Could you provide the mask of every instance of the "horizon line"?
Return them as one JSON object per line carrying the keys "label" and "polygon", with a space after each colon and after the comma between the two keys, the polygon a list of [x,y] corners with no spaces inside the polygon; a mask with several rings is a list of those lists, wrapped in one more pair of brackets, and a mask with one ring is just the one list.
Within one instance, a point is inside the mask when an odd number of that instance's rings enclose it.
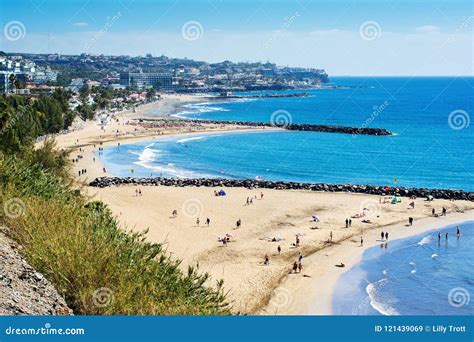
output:
{"label": "horizon line", "polygon": [[[322,67],[309,67],[282,65],[278,65],[277,63],[270,61],[234,61],[227,59],[220,62],[210,62],[203,60],[198,60],[193,58],[187,57],[174,57],[168,56],[162,53],[160,56],[151,54],[153,58],[164,56],[165,57],[173,59],[183,59],[192,60],[198,62],[202,62],[210,64],[214,64],[221,63],[227,61],[234,63],[270,63],[280,67],[308,68],[309,69],[319,69],[324,70],[329,77],[399,77],[467,77],[474,77],[474,73],[472,74],[443,75],[436,74],[424,75],[402,74],[389,74],[373,75],[351,74],[332,74],[328,73],[327,69]],[[83,52],[79,54],[53,52],[47,53],[25,52],[13,52],[4,51],[0,50],[0,52],[4,52],[6,54],[16,54],[20,55],[22,54],[45,55],[54,55],[79,56],[83,54],[94,56],[107,56],[118,57],[122,56],[139,57],[146,57],[146,55],[114,54],[108,54],[102,53],[98,54]]]}

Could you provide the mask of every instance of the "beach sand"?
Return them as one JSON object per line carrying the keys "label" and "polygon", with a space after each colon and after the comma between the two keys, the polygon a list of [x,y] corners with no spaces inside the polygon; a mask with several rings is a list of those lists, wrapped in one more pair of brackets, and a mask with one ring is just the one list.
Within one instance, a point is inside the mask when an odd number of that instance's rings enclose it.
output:
{"label": "beach sand", "polygon": [[[181,109],[185,104],[203,102],[203,97],[195,95],[184,95],[162,94],[159,101],[143,105],[136,108],[135,112],[128,110],[114,114],[112,119],[105,125],[100,125],[98,121],[86,121],[80,129],[72,130],[65,134],[54,135],[58,148],[71,151],[71,159],[78,159],[79,163],[74,163],[71,172],[77,177],[80,182],[88,183],[97,177],[112,175],[102,171],[103,166],[96,154],[99,147],[115,146],[119,144],[132,143],[145,140],[153,140],[172,135],[181,135],[208,132],[245,131],[280,130],[280,128],[264,127],[257,128],[249,126],[239,125],[203,123],[192,123],[184,125],[159,127],[151,127],[147,124],[140,123],[138,118],[157,118],[166,119]],[[88,173],[78,176],[78,170],[86,169]],[[38,146],[43,143],[39,141]]]}
{"label": "beach sand", "polygon": [[[360,259],[360,253],[366,248],[375,245],[381,229],[389,232],[391,239],[421,232],[429,226],[416,220],[430,215],[432,206],[439,211],[443,205],[448,209],[448,219],[467,220],[467,215],[451,214],[455,207],[462,210],[474,207],[472,203],[437,200],[430,203],[418,198],[414,210],[408,208],[408,198],[397,204],[378,204],[378,198],[370,195],[335,193],[318,193],[307,191],[286,191],[263,189],[264,198],[260,200],[260,189],[225,188],[226,196],[213,196],[221,188],[191,188],[119,186],[95,190],[94,197],[107,203],[123,225],[124,229],[143,230],[149,227],[148,240],[165,244],[168,252],[173,256],[183,260],[183,271],[190,265],[199,265],[199,269],[210,274],[213,280],[223,279],[235,312],[248,313],[289,313],[293,314],[316,313],[320,306],[312,307],[309,298],[323,297],[328,306],[336,278],[344,269],[336,268],[335,264],[343,262],[347,265],[346,270]],[[308,256],[321,249],[325,251],[303,258],[303,273],[286,277],[299,253]],[[352,219],[352,227],[345,229],[345,219],[368,206],[367,216],[373,224],[361,223],[362,219]],[[280,292],[283,287],[293,299],[286,308],[281,308]],[[448,222],[445,217],[429,220],[431,226],[444,225]],[[231,241],[226,248],[217,238],[231,233]],[[327,241],[332,230],[334,241],[345,241],[329,249]],[[414,227],[405,227],[409,215],[415,218]],[[292,248],[296,235],[300,235],[301,247]],[[311,216],[316,213],[320,216],[320,222],[311,222]],[[246,206],[246,197],[256,197],[254,203]],[[366,241],[364,248],[358,247],[361,235]],[[270,265],[263,265],[265,255],[269,255]],[[237,229],[235,222],[240,219],[243,225]],[[171,216],[173,210],[179,211],[176,219]],[[204,224],[207,217],[212,221],[209,227]],[[136,196],[135,189],[142,190],[142,196]],[[283,239],[277,242],[270,242],[273,237]],[[282,250],[281,255],[276,252],[279,244]],[[271,294],[278,296],[274,300],[270,299]],[[383,227],[398,222],[403,222],[389,227]],[[195,224],[198,217],[201,225]],[[315,288],[320,288],[322,292],[318,293]],[[273,290],[282,281],[282,285]],[[277,305],[277,311],[271,304]]]}
{"label": "beach sand", "polygon": [[[388,247],[390,250],[390,241],[406,238],[453,224],[465,222],[474,219],[474,214],[472,210],[464,213],[453,213],[443,217],[425,217],[414,222],[413,226],[408,226],[406,222],[387,225],[383,228],[364,231],[364,247],[360,246],[360,236],[358,235],[351,239],[347,239],[317,252],[305,259],[306,266],[304,273],[310,277],[302,277],[295,275],[285,277],[272,293],[272,297],[269,303],[259,311],[260,314],[271,315],[332,315],[332,301],[336,284],[342,274],[348,271],[361,260],[364,252],[368,249],[382,243],[380,234],[382,230],[389,233]],[[335,267],[341,262],[345,264],[345,268]]]}
{"label": "beach sand", "polygon": [[[381,230],[388,231],[391,239],[418,233],[431,227],[443,226],[450,220],[466,221],[473,216],[469,213],[452,215],[453,211],[474,209],[474,202],[436,200],[430,203],[418,198],[414,209],[408,209],[409,199],[403,198],[399,204],[379,204],[379,196],[344,193],[323,193],[293,190],[263,190],[264,198],[260,199],[260,189],[226,188],[227,196],[214,197],[214,192],[221,188],[191,187],[184,188],[166,187],[140,187],[143,196],[136,196],[137,186],[122,186],[101,189],[86,187],[82,188],[91,198],[103,200],[118,218],[124,229],[141,231],[149,228],[148,241],[166,244],[167,253],[182,261],[181,268],[186,271],[188,265],[199,266],[200,272],[208,272],[213,278],[208,285],[213,286],[218,279],[222,279],[235,313],[256,314],[310,314],[329,313],[333,287],[340,274],[358,261],[364,249],[375,245]],[[165,95],[159,102],[141,107],[134,113],[121,113],[103,129],[95,122],[87,122],[84,128],[56,137],[58,147],[72,150],[71,157],[82,156],[73,168],[74,176],[81,169],[87,169],[87,173],[78,177],[79,182],[86,184],[98,176],[111,176],[108,172],[104,173],[99,159],[93,160],[98,145],[109,146],[148,139],[157,139],[164,134],[186,134],[196,132],[228,131],[249,128],[240,126],[206,124],[157,130],[144,127],[130,121],[131,116],[138,117],[152,110],[165,116],[171,114],[186,101],[203,101],[197,97]],[[294,275],[287,275],[299,252],[303,253],[303,273]],[[352,227],[345,229],[345,219],[362,211],[367,207],[365,219],[370,219],[372,223],[361,223],[362,219],[352,219]],[[448,209],[448,217],[421,219],[430,216],[433,206],[439,212],[443,205]],[[233,235],[227,247],[217,241],[225,233]],[[404,226],[409,216],[415,217],[414,226],[409,228]],[[295,242],[296,235],[300,235],[301,245],[295,248],[289,246]],[[332,230],[334,242],[341,241],[336,245],[326,243]],[[320,222],[310,222],[313,214],[320,215]],[[362,234],[366,242],[364,247],[357,247]],[[255,197],[254,204],[246,205],[246,198]],[[347,266],[343,269],[333,266],[341,261]],[[263,265],[265,255],[269,255],[270,265]],[[210,227],[204,226],[207,216],[211,221]],[[237,219],[242,220],[242,226],[236,230]],[[171,214],[173,210],[179,211],[175,219]],[[279,242],[270,242],[271,238],[281,238]],[[279,244],[282,250],[281,255],[276,252]],[[199,216],[200,225],[195,224]]]}

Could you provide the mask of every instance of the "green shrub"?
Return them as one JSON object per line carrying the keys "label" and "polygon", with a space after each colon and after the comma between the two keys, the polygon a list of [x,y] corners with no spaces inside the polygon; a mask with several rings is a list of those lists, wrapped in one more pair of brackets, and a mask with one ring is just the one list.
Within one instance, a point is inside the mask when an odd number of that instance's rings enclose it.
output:
{"label": "green shrub", "polygon": [[[103,314],[144,315],[201,315],[230,314],[230,308],[226,302],[221,280],[212,288],[208,274],[201,275],[191,267],[185,275],[179,268],[179,262],[168,257],[160,244],[146,242],[145,233],[127,233],[119,227],[110,210],[101,202],[88,203],[80,196],[75,196],[55,167],[45,168],[46,163],[34,158],[26,158],[32,165],[15,157],[0,157],[0,204],[2,209],[13,198],[22,205],[21,215],[10,215],[6,212],[0,212],[0,222],[8,227],[11,235],[22,247],[21,251],[31,265],[52,282],[76,314],[99,315]],[[40,160],[50,160],[48,156]]]}

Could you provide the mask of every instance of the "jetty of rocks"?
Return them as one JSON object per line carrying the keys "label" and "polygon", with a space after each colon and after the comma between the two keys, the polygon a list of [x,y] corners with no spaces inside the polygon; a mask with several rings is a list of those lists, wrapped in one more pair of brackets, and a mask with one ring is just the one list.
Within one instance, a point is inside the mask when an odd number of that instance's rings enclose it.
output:
{"label": "jetty of rocks", "polygon": [[359,193],[377,195],[381,196],[392,195],[409,197],[413,196],[425,198],[432,196],[433,198],[455,200],[465,200],[474,201],[474,193],[459,190],[419,188],[414,188],[387,186],[363,185],[323,183],[306,183],[248,179],[244,180],[215,178],[166,178],[162,177],[150,178],[110,177],[100,177],[90,182],[89,186],[102,188],[111,186],[128,185],[153,186],[196,187],[242,187],[252,189],[261,188],[268,189],[291,190],[303,190],[333,192],[342,192]]}

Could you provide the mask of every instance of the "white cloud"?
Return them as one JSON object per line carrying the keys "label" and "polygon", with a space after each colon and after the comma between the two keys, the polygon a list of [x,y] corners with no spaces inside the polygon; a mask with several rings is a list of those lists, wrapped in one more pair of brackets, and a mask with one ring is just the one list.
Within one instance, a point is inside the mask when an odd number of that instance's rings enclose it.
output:
{"label": "white cloud", "polygon": [[430,25],[424,25],[426,26],[421,26],[416,28],[415,31],[418,33],[438,33],[440,32],[440,28],[438,26]]}
{"label": "white cloud", "polygon": [[88,23],[86,22],[76,22],[72,24],[73,26],[78,27],[87,27],[88,25]]}

